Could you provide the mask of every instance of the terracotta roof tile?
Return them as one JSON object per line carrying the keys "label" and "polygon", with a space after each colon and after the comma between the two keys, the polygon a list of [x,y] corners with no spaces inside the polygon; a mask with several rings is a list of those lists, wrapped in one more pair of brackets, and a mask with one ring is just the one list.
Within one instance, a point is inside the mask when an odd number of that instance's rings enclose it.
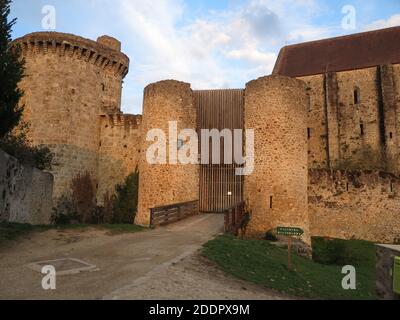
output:
{"label": "terracotta roof tile", "polygon": [[400,63],[400,27],[393,27],[379,30],[315,41],[292,45],[282,48],[274,68],[273,74],[294,77],[321,74],[327,71],[343,71],[371,67],[386,64],[395,64]]}

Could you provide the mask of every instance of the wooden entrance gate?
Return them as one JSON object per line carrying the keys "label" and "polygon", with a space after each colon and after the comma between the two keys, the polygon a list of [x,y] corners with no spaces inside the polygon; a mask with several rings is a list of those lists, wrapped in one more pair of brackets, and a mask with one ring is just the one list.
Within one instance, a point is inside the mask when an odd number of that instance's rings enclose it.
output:
{"label": "wooden entrance gate", "polygon": [[[236,175],[236,170],[239,166],[234,163],[230,164],[223,164],[224,154],[223,155],[224,139],[221,139],[221,145],[220,156],[222,164],[205,164],[200,164],[200,181],[199,208],[200,212],[205,212],[222,213],[237,204],[243,201],[243,176]],[[199,136],[201,138],[200,129],[216,129],[220,131],[224,129],[229,129],[233,131],[235,129],[243,129],[244,97],[244,90],[240,89],[230,89],[226,90],[203,90],[194,92],[196,105],[198,114],[198,124]],[[212,156],[212,151],[210,146],[210,159]]]}

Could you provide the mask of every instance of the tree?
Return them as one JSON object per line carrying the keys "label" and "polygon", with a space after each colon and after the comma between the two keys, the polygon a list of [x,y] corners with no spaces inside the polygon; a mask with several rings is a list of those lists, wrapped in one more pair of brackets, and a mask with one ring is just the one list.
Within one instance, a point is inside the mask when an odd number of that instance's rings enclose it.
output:
{"label": "tree", "polygon": [[27,138],[27,134],[29,130],[29,123],[24,123],[21,119],[24,109],[20,104],[20,100],[23,95],[23,91],[18,88],[18,84],[22,79],[24,75],[24,61],[21,57],[21,49],[17,47],[10,48],[12,27],[16,22],[16,18],[8,22],[8,17],[10,13],[10,6],[11,0],[0,0],[0,148],[9,154],[15,157],[24,164],[36,167],[43,170],[45,169],[50,170],[53,164],[54,155],[47,147],[31,145]]}
{"label": "tree", "polygon": [[16,22],[16,18],[8,22],[8,17],[10,13],[10,6],[11,0],[0,0],[0,139],[9,133],[19,124],[23,111],[23,106],[18,105],[23,93],[18,87],[18,84],[24,76],[24,62],[20,58],[20,54],[19,50],[9,50],[9,47],[12,40],[11,35],[12,27]]}

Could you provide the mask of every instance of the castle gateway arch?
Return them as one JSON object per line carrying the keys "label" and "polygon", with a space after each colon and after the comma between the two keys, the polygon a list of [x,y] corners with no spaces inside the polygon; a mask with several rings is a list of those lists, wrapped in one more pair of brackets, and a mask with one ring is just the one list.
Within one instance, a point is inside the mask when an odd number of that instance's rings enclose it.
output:
{"label": "castle gateway arch", "polygon": [[[199,211],[205,213],[214,213],[223,212],[227,209],[236,205],[243,200],[243,176],[236,175],[236,170],[238,166],[233,160],[231,164],[224,164],[224,138],[221,138],[220,149],[220,164],[213,164],[211,159],[213,155],[211,140],[209,147],[209,164],[200,164],[199,183]],[[225,90],[204,90],[194,91],[195,105],[197,112],[197,123],[201,145],[202,141],[201,129],[216,129],[220,132],[225,129],[230,129],[232,133],[234,129],[244,129],[244,89],[227,89]],[[232,153],[232,160],[234,158]]]}

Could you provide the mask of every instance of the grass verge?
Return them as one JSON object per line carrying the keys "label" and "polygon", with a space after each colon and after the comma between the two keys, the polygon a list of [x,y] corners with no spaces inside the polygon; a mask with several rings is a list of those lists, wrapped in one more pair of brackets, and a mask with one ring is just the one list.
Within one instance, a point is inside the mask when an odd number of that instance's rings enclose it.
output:
{"label": "grass verge", "polygon": [[94,225],[82,224],[60,225],[38,226],[34,226],[29,224],[9,223],[0,223],[0,243],[8,240],[14,240],[21,236],[27,235],[36,232],[41,232],[53,229],[58,230],[84,230],[92,228],[109,231],[109,233],[113,235],[127,233],[133,233],[141,231],[146,228],[131,224],[108,224]]}
{"label": "grass verge", "polygon": [[[365,241],[326,240],[319,238],[313,239],[313,260],[309,260],[293,254],[292,261],[297,271],[287,271],[287,250],[264,240],[241,240],[229,235],[222,235],[207,243],[203,249],[203,255],[218,264],[224,271],[237,277],[293,296],[321,299],[376,299],[375,290],[375,250],[373,244]],[[344,290],[341,284],[344,276],[341,272],[343,266],[348,264],[356,267],[357,275],[357,290]],[[339,254],[333,247],[345,248],[344,254],[340,249]],[[338,259],[342,265],[335,264]]]}

